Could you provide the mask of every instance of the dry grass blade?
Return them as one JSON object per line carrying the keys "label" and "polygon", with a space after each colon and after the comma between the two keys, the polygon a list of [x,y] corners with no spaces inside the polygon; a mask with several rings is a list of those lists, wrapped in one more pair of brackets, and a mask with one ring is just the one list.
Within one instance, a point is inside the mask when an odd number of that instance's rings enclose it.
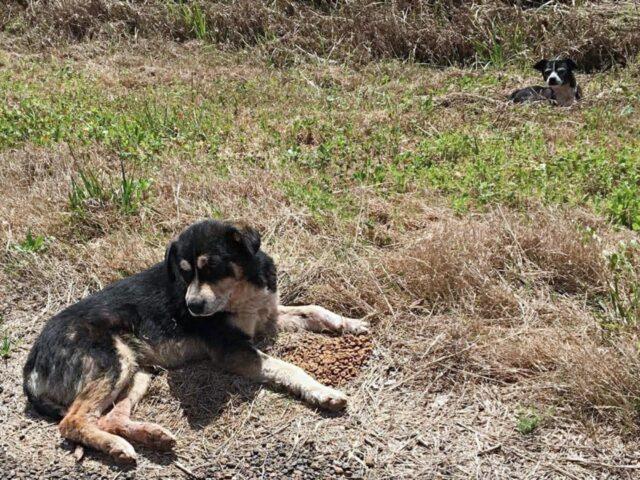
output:
{"label": "dry grass blade", "polygon": [[[274,2],[243,0],[206,2],[196,1],[175,4],[156,0],[141,2],[124,2],[116,0],[70,0],[49,2],[10,0],[0,7],[0,24],[8,25],[10,30],[26,33],[35,42],[57,37],[61,33],[73,41],[100,38],[124,39],[151,38],[168,38],[181,41],[195,39],[238,48],[257,45],[271,61],[283,64],[322,59],[362,62],[377,58],[397,58],[446,66],[453,64],[498,65],[524,57],[565,54],[574,57],[585,70],[603,69],[618,63],[624,64],[638,52],[640,40],[633,25],[640,15],[635,2],[591,1],[581,2],[531,2],[496,0],[474,3],[449,0],[426,2],[399,0],[380,2],[361,0],[346,2]],[[573,32],[571,46],[566,43],[566,32]]]}

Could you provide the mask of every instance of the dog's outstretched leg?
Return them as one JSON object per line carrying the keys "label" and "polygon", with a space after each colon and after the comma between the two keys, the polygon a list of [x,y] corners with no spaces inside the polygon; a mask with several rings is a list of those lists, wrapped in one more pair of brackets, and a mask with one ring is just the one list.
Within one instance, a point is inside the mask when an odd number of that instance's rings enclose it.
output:
{"label": "dog's outstretched leg", "polygon": [[317,381],[299,367],[279,359],[270,356],[254,348],[247,347],[226,353],[223,361],[226,369],[251,379],[272,384],[300,397],[309,404],[325,409],[334,411],[343,410],[347,403],[347,398],[342,392],[326,386]]}
{"label": "dog's outstretched leg", "polygon": [[284,306],[280,305],[278,308],[278,319],[277,323],[279,331],[292,331],[305,330],[313,332],[324,332],[350,334],[363,334],[368,333],[369,325],[367,321],[344,317],[317,305],[295,306]]}
{"label": "dog's outstretched leg", "polygon": [[99,420],[97,425],[104,431],[118,435],[152,448],[160,450],[171,450],[175,445],[176,441],[174,436],[166,429],[156,424],[148,422],[139,422],[129,419],[135,406],[147,391],[150,381],[150,374],[138,370],[134,376],[130,388],[125,397],[118,401],[111,411]]}

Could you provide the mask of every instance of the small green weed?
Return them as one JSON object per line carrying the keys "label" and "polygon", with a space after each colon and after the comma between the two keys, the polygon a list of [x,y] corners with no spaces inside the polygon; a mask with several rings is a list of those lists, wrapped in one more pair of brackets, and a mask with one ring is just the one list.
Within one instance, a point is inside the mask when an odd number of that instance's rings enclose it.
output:
{"label": "small green weed", "polygon": [[203,10],[197,2],[186,4],[181,2],[178,8],[178,13],[187,27],[194,35],[197,40],[204,40],[208,38],[207,20]]}
{"label": "small green weed", "polygon": [[30,253],[39,253],[45,251],[47,247],[47,237],[43,235],[34,235],[30,227],[29,227],[26,234],[25,239],[19,243],[15,245],[15,249],[21,252]]}
{"label": "small green weed", "polygon": [[530,434],[538,428],[540,424],[540,418],[538,414],[533,410],[527,410],[519,413],[517,417],[516,429],[523,435]]}
{"label": "small green weed", "polygon": [[6,335],[5,335],[0,345],[0,356],[4,359],[8,358],[10,355],[12,347],[10,338]]}
{"label": "small green weed", "polygon": [[80,170],[78,174],[79,179],[73,178],[69,195],[69,204],[71,211],[80,216],[84,215],[93,208],[108,208],[114,205],[123,213],[127,215],[132,215],[137,213],[143,205],[146,195],[152,184],[152,180],[145,178],[133,178],[126,172],[123,161],[121,161],[121,176],[117,181],[101,179],[95,172],[88,170]]}
{"label": "small green weed", "polygon": [[80,170],[78,173],[79,179],[72,178],[71,183],[71,190],[69,194],[69,203],[72,211],[76,213],[80,213],[85,211],[88,201],[95,205],[102,205],[110,199],[111,193],[104,187],[103,183],[94,172],[87,170]]}
{"label": "small green weed", "polygon": [[140,208],[147,192],[151,186],[151,180],[143,178],[139,179],[133,179],[128,176],[124,167],[124,164],[121,160],[121,178],[119,191],[116,192],[115,197],[117,200],[121,211],[126,214],[129,215],[135,214]]}
{"label": "small green weed", "polygon": [[640,254],[640,245],[634,241],[630,243],[621,242],[617,250],[605,254],[611,274],[611,277],[607,286],[607,294],[601,305],[604,315],[602,326],[608,330],[614,331],[627,326],[635,326],[640,318],[640,283],[633,259]]}
{"label": "small green weed", "polygon": [[286,194],[292,201],[305,205],[315,215],[320,215],[324,213],[333,212],[336,208],[336,204],[333,196],[331,192],[315,184],[304,184],[292,181],[286,181],[283,186]]}
{"label": "small green weed", "polygon": [[638,194],[638,179],[631,179],[620,184],[610,195],[606,202],[606,210],[612,220],[633,230],[640,230],[640,197]]}

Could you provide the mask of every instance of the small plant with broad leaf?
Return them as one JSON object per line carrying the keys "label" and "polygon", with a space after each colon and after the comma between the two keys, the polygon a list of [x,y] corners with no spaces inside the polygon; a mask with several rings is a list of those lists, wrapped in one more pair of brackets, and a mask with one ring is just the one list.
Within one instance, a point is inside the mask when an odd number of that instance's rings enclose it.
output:
{"label": "small plant with broad leaf", "polygon": [[40,253],[46,250],[47,246],[48,238],[43,235],[34,235],[32,231],[31,227],[29,227],[26,234],[25,239],[15,245],[15,249],[21,252],[28,253]]}

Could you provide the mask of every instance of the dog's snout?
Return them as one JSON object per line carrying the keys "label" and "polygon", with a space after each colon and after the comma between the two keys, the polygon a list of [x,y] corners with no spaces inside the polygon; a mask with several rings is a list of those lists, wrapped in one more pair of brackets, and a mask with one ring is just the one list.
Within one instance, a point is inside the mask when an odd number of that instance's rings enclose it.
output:
{"label": "dog's snout", "polygon": [[559,85],[563,82],[562,81],[557,72],[553,71],[549,76],[547,80],[548,85]]}
{"label": "dog's snout", "polygon": [[205,303],[204,299],[199,298],[197,299],[190,299],[187,304],[188,309],[194,314],[198,315],[203,313],[205,305]]}
{"label": "dog's snout", "polygon": [[231,291],[223,291],[218,294],[214,291],[214,287],[211,283],[194,281],[190,285],[186,293],[185,300],[188,309],[193,316],[210,316],[217,312],[221,311],[226,305],[230,297]]}

